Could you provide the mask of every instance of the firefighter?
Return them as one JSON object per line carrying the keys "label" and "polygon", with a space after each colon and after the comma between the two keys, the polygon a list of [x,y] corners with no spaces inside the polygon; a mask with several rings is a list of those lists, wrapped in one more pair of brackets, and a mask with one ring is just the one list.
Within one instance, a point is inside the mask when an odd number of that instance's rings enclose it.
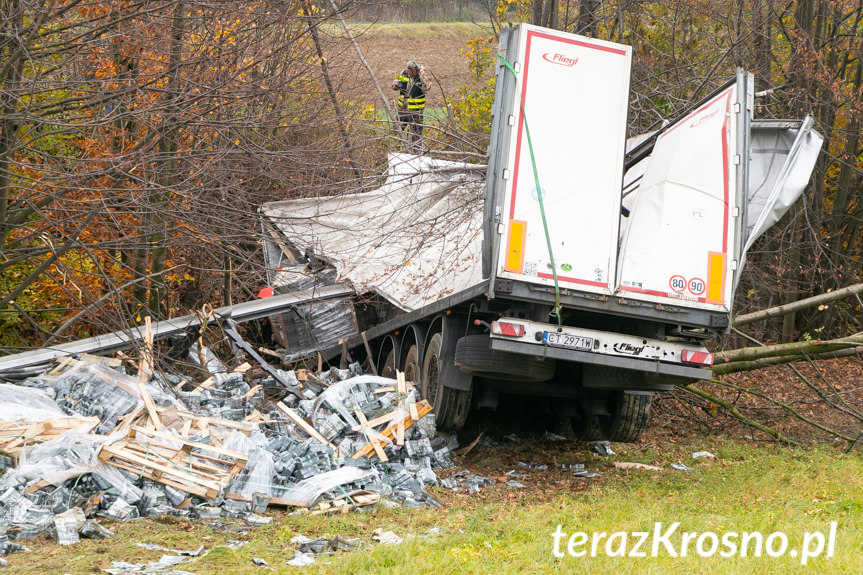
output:
{"label": "firefighter", "polygon": [[409,135],[411,148],[417,152],[421,152],[421,139],[423,127],[423,118],[426,96],[426,87],[422,77],[422,69],[413,59],[407,62],[405,70],[393,80],[392,88],[399,91],[398,106],[398,120],[400,128],[408,131]]}

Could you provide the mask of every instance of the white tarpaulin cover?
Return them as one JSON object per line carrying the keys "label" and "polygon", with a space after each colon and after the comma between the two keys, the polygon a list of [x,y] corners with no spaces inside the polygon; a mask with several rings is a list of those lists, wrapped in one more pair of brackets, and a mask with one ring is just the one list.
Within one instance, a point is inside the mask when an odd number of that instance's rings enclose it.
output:
{"label": "white tarpaulin cover", "polygon": [[747,216],[747,236],[745,250],[749,249],[754,241],[781,218],[800,196],[808,183],[823,142],[823,136],[812,130],[813,118],[808,116],[798,129],[796,121],[790,125],[785,122],[756,122],[752,128]]}
{"label": "white tarpaulin cover", "polygon": [[[484,181],[483,166],[472,165],[404,154],[390,154],[386,181],[375,191],[267,203],[260,210],[296,248],[303,252],[311,251],[334,265],[341,277],[349,279],[359,293],[375,290],[402,309],[412,310],[477,284],[481,282],[482,196]],[[285,281],[277,275],[273,287]]]}

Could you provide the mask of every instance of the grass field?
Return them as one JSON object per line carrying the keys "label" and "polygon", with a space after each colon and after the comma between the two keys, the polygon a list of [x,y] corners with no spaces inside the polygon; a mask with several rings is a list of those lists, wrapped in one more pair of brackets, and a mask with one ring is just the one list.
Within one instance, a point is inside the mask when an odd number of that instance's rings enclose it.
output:
{"label": "grass field", "polygon": [[[795,572],[819,573],[863,573],[863,459],[824,447],[807,450],[698,438],[671,446],[615,446],[619,454],[605,459],[588,453],[580,442],[550,443],[540,439],[509,450],[480,448],[462,464],[474,473],[493,477],[499,482],[477,494],[455,493],[440,488],[432,491],[446,505],[441,509],[404,510],[378,507],[364,513],[325,517],[273,513],[275,524],[241,536],[217,533],[204,523],[172,518],[105,524],[118,534],[113,540],[88,541],[66,548],[40,539],[26,541],[33,551],[9,556],[10,572],[26,574],[98,572],[112,561],[156,561],[162,553],[135,547],[136,542],[155,543],[169,548],[192,549],[204,544],[208,549],[235,537],[249,542],[238,549],[219,548],[177,568],[194,573],[259,573],[251,558],[263,558],[279,573],[489,573],[654,573],[671,574],[716,573],[777,574]],[[827,537],[830,521],[837,521],[834,556],[814,558],[802,567],[800,557],[698,557],[693,540],[687,558],[670,557],[662,546],[658,557],[607,557],[601,541],[597,557],[553,557],[553,533],[559,524],[563,532],[653,532],[655,522],[682,524],[670,539],[678,552],[681,546],[680,532],[760,532],[766,537],[777,530],[788,534],[789,549],[800,549],[805,532],[821,531]],[[319,558],[316,565],[299,568],[284,565],[294,554],[293,536],[332,537],[339,534],[364,540],[365,550]],[[521,490],[504,485],[505,474],[519,460],[550,464],[580,462],[603,476],[595,479],[574,478],[564,470],[528,471],[530,477],[517,479],[528,487]],[[403,536],[416,535],[401,545],[380,545],[371,540],[372,531],[379,527]],[[663,467],[664,471],[636,471],[613,468],[613,461],[645,462]],[[714,452],[718,459],[692,461],[690,453],[703,449]],[[692,472],[670,471],[668,464],[681,461],[690,465]],[[431,528],[439,528],[439,535],[423,536]],[[566,537],[558,549],[566,554]]]}

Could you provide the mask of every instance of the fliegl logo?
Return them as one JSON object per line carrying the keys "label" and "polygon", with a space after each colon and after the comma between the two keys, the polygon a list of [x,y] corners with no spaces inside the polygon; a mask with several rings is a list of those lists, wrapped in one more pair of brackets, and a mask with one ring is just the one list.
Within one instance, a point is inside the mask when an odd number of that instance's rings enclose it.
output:
{"label": "fliegl logo", "polygon": [[613,345],[613,350],[618,353],[632,355],[636,356],[641,354],[645,347],[646,346],[635,346],[629,343],[624,343],[620,342]]}
{"label": "fliegl logo", "polygon": [[555,53],[547,52],[542,55],[542,58],[548,62],[559,65],[567,67],[572,67],[578,62],[578,58],[570,58],[564,55],[559,53]]}

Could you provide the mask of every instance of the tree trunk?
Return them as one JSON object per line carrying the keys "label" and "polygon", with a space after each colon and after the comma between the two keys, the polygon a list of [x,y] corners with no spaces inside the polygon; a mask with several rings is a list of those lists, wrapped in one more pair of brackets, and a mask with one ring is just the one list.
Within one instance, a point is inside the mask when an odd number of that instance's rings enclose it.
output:
{"label": "tree trunk", "polygon": [[165,302],[166,292],[164,279],[161,275],[165,268],[167,232],[170,209],[170,201],[177,163],[177,132],[182,64],[183,37],[185,26],[185,2],[181,0],[175,6],[172,22],[172,29],[168,70],[170,77],[166,92],[166,102],[162,127],[162,135],[159,142],[159,162],[157,170],[155,197],[155,208],[153,212],[152,250],[150,256],[150,272],[153,276],[150,282],[149,310],[158,317]]}
{"label": "tree trunk", "polygon": [[863,282],[837,290],[768,309],[760,310],[752,313],[739,316],[733,320],[732,325],[736,327],[785,315],[793,312],[818,306],[851,296],[858,294],[863,294]]}
{"label": "tree trunk", "polygon": [[12,182],[12,157],[16,149],[18,126],[15,116],[18,104],[18,94],[24,51],[20,45],[22,41],[23,15],[19,0],[4,2],[3,7],[10,25],[6,33],[10,38],[6,40],[8,46],[0,53],[7,59],[3,66],[5,74],[0,80],[0,133],[0,250],[5,249],[7,236],[11,231],[9,223],[9,207],[12,196],[11,186]]}
{"label": "tree trunk", "polygon": [[579,12],[576,24],[576,33],[586,36],[593,37],[597,37],[597,11],[600,5],[599,0],[582,0],[579,8]]}
{"label": "tree trunk", "polygon": [[756,0],[752,6],[752,21],[754,60],[754,72],[757,91],[769,89],[772,85],[771,78],[771,67],[772,55],[771,51],[772,39],[772,24],[771,20],[772,8],[772,0]]}
{"label": "tree trunk", "polygon": [[313,41],[317,54],[330,101],[335,114],[339,132],[343,139],[346,155],[346,159],[352,170],[357,181],[357,186],[361,188],[362,182],[362,175],[353,158],[354,154],[353,148],[350,137],[347,131],[347,122],[342,112],[328,69],[328,65],[324,55],[316,24],[313,20],[312,11],[309,7],[309,2],[304,2],[303,11],[306,15],[307,19],[307,25]]}

